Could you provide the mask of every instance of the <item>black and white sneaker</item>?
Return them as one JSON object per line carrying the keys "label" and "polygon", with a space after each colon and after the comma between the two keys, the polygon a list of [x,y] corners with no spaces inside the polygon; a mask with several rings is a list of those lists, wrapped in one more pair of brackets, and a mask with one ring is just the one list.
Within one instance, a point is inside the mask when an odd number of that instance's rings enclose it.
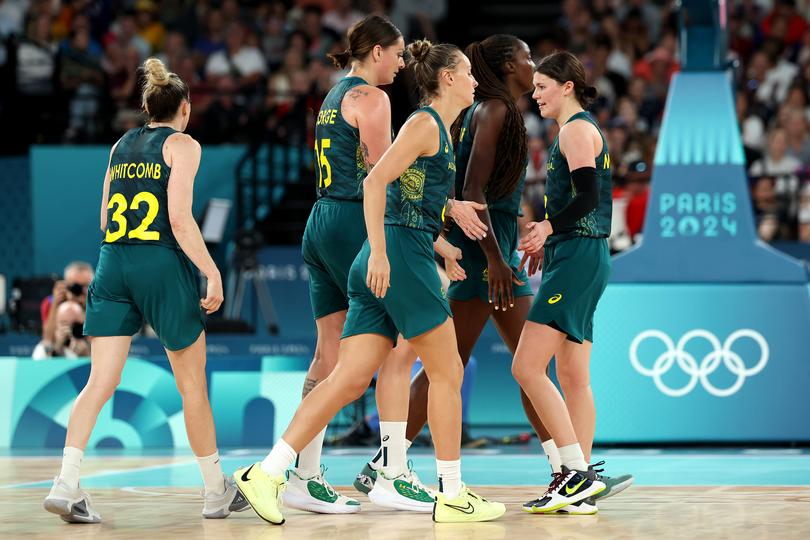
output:
{"label": "black and white sneaker", "polygon": [[605,462],[601,461],[589,466],[589,471],[592,470],[596,473],[596,479],[602,482],[606,485],[605,489],[594,496],[594,500],[605,499],[623,491],[632,485],[634,481],[633,475],[627,474],[611,477],[600,474],[604,471],[603,467],[598,469],[594,467],[604,466]]}
{"label": "black and white sneaker", "polygon": [[563,465],[561,472],[553,474],[553,479],[546,492],[539,498],[528,502],[523,505],[523,510],[530,513],[551,513],[595,495],[605,489],[605,484],[596,478],[596,472],[591,469],[587,471],[572,470]]}

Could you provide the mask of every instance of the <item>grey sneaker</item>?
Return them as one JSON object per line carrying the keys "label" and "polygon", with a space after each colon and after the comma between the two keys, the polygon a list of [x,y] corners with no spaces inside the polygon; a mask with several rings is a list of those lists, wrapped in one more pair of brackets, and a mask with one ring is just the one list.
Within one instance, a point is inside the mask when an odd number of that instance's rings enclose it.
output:
{"label": "grey sneaker", "polygon": [[204,505],[202,513],[203,517],[210,519],[220,519],[228,517],[231,512],[240,512],[249,508],[249,504],[240,491],[231,477],[223,477],[223,481],[226,489],[223,494],[208,494],[203,491]]}
{"label": "grey sneaker", "polygon": [[592,497],[594,501],[608,498],[621,492],[631,486],[634,481],[633,475],[627,474],[614,477],[608,477],[601,474],[605,469],[594,469],[594,467],[604,466],[605,462],[601,461],[589,466],[596,474],[598,479],[606,485],[605,489]]}
{"label": "grey sneaker", "polygon": [[62,520],[71,523],[82,523],[86,524],[101,523],[101,516],[92,508],[92,502],[88,494],[79,488],[72,488],[69,486],[58,477],[55,477],[53,485],[42,506],[49,512],[59,515]]}
{"label": "grey sneaker", "polygon": [[353,485],[358,491],[367,495],[373,488],[377,478],[377,471],[371,468],[370,464],[366,462],[361,472],[357,475]]}

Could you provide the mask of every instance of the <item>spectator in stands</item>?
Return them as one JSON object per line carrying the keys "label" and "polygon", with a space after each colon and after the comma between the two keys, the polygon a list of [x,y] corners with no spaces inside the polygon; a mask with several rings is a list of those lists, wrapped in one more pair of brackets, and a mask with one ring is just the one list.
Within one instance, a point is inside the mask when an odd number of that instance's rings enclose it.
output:
{"label": "spectator in stands", "polygon": [[324,26],[332,31],[339,36],[345,36],[349,28],[364,17],[363,13],[353,8],[353,0],[335,0],[332,9],[325,13],[322,21]]}
{"label": "spectator in stands", "polygon": [[59,77],[60,85],[69,97],[69,118],[68,129],[65,135],[66,141],[91,140],[100,133],[102,128],[98,125],[96,120],[103,91],[105,90],[105,75],[100,63],[89,51],[90,39],[89,31],[85,29],[72,30],[69,45],[59,53]]}
{"label": "spectator in stands", "polygon": [[138,32],[138,27],[134,12],[128,11],[123,14],[112,27],[111,32],[106,38],[106,41],[117,40],[125,48],[133,47],[138,53],[138,65],[152,53],[152,47]]}
{"label": "spectator in stands", "polygon": [[15,110],[19,117],[12,122],[26,133],[25,140],[29,142],[54,142],[60,138],[64,127],[62,103],[57,99],[57,46],[51,38],[51,16],[44,14],[34,18],[29,22],[27,36],[18,46],[16,56],[16,86],[17,100]]}
{"label": "spectator in stands", "polygon": [[83,336],[83,325],[85,317],[85,310],[79,303],[71,301],[64,301],[55,310],[55,325],[54,336],[52,340],[44,339],[37,344],[32,353],[32,359],[39,360],[56,357],[72,358],[85,357],[89,356],[90,352],[89,340]]}
{"label": "spectator in stands", "polygon": [[225,25],[221,10],[216,9],[212,9],[207,13],[205,23],[206,31],[194,43],[193,47],[194,51],[198,58],[198,65],[204,65],[205,59],[217,52],[225,49]]}
{"label": "spectator in stands", "polygon": [[93,266],[88,263],[80,261],[74,261],[66,266],[63,273],[63,279],[55,282],[52,295],[43,299],[40,306],[40,312],[43,324],[42,340],[50,343],[54,343],[54,333],[57,325],[56,318],[56,309],[65,302],[75,303],[83,309],[86,305],[87,290],[94,276]]}
{"label": "spectator in stands", "polygon": [[749,172],[751,176],[782,176],[795,174],[801,167],[802,163],[799,159],[788,153],[788,141],[786,129],[776,128],[769,133],[767,150],[763,158],[754,162],[751,166]]}
{"label": "spectator in stands", "polygon": [[799,160],[802,168],[806,168],[810,162],[810,138],[807,131],[807,119],[803,109],[791,107],[787,109],[784,122],[784,126],[787,142],[787,154]]}
{"label": "spectator in stands", "polygon": [[157,17],[157,6],[155,2],[151,0],[138,0],[135,4],[135,19],[139,35],[150,45],[151,49],[150,54],[159,51],[164,45],[164,40],[166,36],[166,29]]}
{"label": "spectator in stands", "polygon": [[307,5],[304,9],[300,29],[305,36],[308,42],[308,56],[312,59],[320,59],[325,58],[326,54],[330,52],[333,46],[341,40],[341,36],[323,25],[323,11],[321,7],[316,5]]}
{"label": "spectator in stands", "polygon": [[270,69],[275,70],[282,62],[287,49],[287,28],[286,11],[284,6],[281,2],[275,1],[269,7],[269,13],[264,25],[264,30],[261,42],[261,47]]}
{"label": "spectator in stands", "polygon": [[255,89],[267,71],[266,61],[258,48],[246,42],[247,29],[240,23],[231,23],[226,29],[226,47],[212,54],[206,63],[205,74],[207,82],[220,88],[224,88],[219,84],[224,79],[230,79],[235,91],[249,91]]}

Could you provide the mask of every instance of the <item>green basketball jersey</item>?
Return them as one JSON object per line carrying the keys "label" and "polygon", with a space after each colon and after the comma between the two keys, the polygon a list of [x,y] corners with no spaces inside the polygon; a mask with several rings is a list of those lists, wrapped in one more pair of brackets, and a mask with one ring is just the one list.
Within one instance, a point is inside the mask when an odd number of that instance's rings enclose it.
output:
{"label": "green basketball jersey", "polygon": [[163,158],[163,146],[166,139],[177,131],[168,127],[151,128],[144,126],[127,131],[119,141],[111,157],[109,168],[110,182],[107,216],[107,226],[103,243],[154,244],[179,249],[169,222],[167,188],[171,170]]}
{"label": "green basketball jersey", "polygon": [[342,116],[341,107],[345,94],[354,87],[369,84],[360,77],[347,77],[340,80],[327,95],[316,118],[315,137],[315,147],[318,187],[318,196],[338,199],[361,200],[363,196],[363,181],[367,174],[366,167],[360,144],[359,129],[350,125]]}
{"label": "green basketball jersey", "polygon": [[388,186],[385,219],[385,224],[403,226],[421,230],[431,233],[435,241],[441,230],[444,217],[443,212],[456,175],[454,150],[443,123],[437,112],[429,107],[422,107],[411,115],[425,112],[433,116],[439,127],[440,143],[438,152],[431,156],[423,156],[416,159],[400,177]]}
{"label": "green basketball jersey", "polygon": [[[612,190],[610,160],[607,143],[597,123],[586,110],[572,116],[566,123],[580,119],[593,124],[599,131],[602,142],[602,150],[595,160],[597,185],[599,192],[599,202],[597,208],[582,218],[573,226],[553,233],[547,240],[548,245],[564,239],[575,237],[587,237],[604,238],[610,236],[612,211]],[[547,163],[546,193],[545,197],[546,217],[555,216],[576,194],[567,161],[561,152],[558,137],[549,149]]]}
{"label": "green basketball jersey", "polygon": [[[470,133],[474,113],[482,102],[474,101],[467,111],[463,119],[458,141],[456,145],[456,157],[457,171],[455,183],[455,199],[463,200],[462,194],[474,137]],[[497,210],[521,216],[521,198],[526,178],[525,167],[524,172],[514,190],[511,194],[496,200],[491,199],[489,195],[485,193],[487,204],[490,210]],[[502,158],[496,155],[496,159]],[[528,162],[528,155],[525,160]]]}

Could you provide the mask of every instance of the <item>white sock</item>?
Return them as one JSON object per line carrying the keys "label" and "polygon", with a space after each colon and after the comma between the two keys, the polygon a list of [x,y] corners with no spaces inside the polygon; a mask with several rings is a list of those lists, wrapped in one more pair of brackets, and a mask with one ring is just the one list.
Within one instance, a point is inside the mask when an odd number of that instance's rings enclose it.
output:
{"label": "white sock", "polygon": [[274,477],[282,475],[294,461],[296,457],[296,453],[292,447],[283,439],[279,439],[265,459],[261,463],[261,469],[270,475]]}
{"label": "white sock", "polygon": [[407,460],[406,455],[406,439],[405,437],[407,422],[386,422],[380,421],[380,428],[382,459],[382,469],[387,478],[394,478],[405,473]]}
{"label": "white sock", "polygon": [[588,471],[588,466],[584,459],[584,454],[578,442],[570,445],[559,448],[559,454],[561,459],[562,465],[564,465],[570,469],[581,471]]}
{"label": "white sock", "polygon": [[457,497],[461,490],[461,471],[460,460],[444,461],[436,459],[440,490],[447,499],[453,499]]}
{"label": "white sock", "polygon": [[[382,466],[382,456],[383,452],[380,447],[372,460],[368,462],[371,469],[375,471],[379,471]],[[407,450],[412,446],[412,442],[406,439],[405,442],[405,449],[407,455]]]}
{"label": "white sock", "polygon": [[553,473],[557,473],[561,472],[561,465],[562,465],[560,453],[553,439],[550,439],[541,443],[543,449],[547,457]]}
{"label": "white sock", "polygon": [[59,476],[60,479],[73,489],[77,488],[79,484],[80,470],[81,462],[83,458],[83,451],[74,447],[65,447],[63,451],[63,459]]}
{"label": "white sock", "polygon": [[197,456],[197,460],[200,468],[204,483],[206,493],[219,494],[224,493],[225,489],[224,477],[220,462],[220,458],[218,451],[208,456],[202,457]]}
{"label": "white sock", "polygon": [[326,431],[326,426],[298,455],[296,463],[296,473],[303,478],[311,478],[320,472],[321,458],[323,443]]}

